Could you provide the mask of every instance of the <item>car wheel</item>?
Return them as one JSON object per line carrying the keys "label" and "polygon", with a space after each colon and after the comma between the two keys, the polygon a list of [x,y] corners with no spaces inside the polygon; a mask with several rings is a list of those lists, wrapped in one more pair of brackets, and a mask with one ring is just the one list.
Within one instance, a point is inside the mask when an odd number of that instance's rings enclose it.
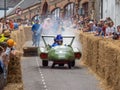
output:
{"label": "car wheel", "polygon": [[44,60],[42,62],[43,67],[44,66],[48,66],[48,61]]}
{"label": "car wheel", "polygon": [[64,66],[64,64],[59,64],[59,66]]}
{"label": "car wheel", "polygon": [[71,66],[74,67],[75,65],[75,60],[71,61]]}
{"label": "car wheel", "polygon": [[71,69],[71,62],[68,63],[68,68]]}

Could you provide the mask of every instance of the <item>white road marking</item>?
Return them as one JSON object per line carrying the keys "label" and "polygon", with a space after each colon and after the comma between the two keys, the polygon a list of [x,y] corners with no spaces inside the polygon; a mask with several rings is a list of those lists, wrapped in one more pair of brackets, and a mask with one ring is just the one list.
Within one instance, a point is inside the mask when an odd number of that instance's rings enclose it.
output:
{"label": "white road marking", "polygon": [[[47,87],[44,77],[44,76],[40,68],[39,67],[38,70],[41,76],[42,82],[43,85],[45,90],[48,90]],[[38,61],[37,56],[36,58],[36,62],[38,67],[40,66],[39,62]]]}

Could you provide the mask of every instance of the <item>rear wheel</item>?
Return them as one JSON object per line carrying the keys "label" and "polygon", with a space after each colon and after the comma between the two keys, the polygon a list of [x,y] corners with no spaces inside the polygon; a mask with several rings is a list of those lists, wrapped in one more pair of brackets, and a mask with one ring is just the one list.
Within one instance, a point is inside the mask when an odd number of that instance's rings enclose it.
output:
{"label": "rear wheel", "polygon": [[74,67],[75,65],[75,60],[71,61],[71,66]]}
{"label": "rear wheel", "polygon": [[43,67],[44,66],[48,66],[48,61],[44,60],[42,62]]}
{"label": "rear wheel", "polygon": [[71,62],[68,62],[68,68],[71,69]]}

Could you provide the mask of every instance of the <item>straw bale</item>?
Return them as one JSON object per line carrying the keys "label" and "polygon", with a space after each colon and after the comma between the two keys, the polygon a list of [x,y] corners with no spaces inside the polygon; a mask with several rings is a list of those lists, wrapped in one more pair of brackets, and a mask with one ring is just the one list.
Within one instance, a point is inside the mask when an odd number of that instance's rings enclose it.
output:
{"label": "straw bale", "polygon": [[26,42],[27,41],[32,40],[32,34],[31,27],[24,27],[25,37]]}
{"label": "straw bale", "polygon": [[103,50],[105,51],[104,56],[104,61],[105,65],[104,63],[105,67],[104,65],[103,67],[105,71],[105,79],[106,85],[107,85],[113,89],[114,90],[118,90],[113,88],[118,88],[116,87],[118,82],[117,74],[118,76],[117,70],[117,66],[118,66],[117,62],[117,58],[118,48],[119,50],[118,46],[117,46],[110,42],[106,42],[105,47]]}
{"label": "straw bale", "polygon": [[13,31],[11,34],[11,38],[18,44],[15,46],[17,50],[18,49],[19,51],[20,45],[19,46],[20,41],[19,43],[18,31]]}
{"label": "straw bale", "polygon": [[23,38],[21,37],[20,36],[20,30],[18,30],[17,33],[17,42],[18,46],[17,44],[18,48],[16,49],[20,50],[21,46],[21,43],[20,38]]}
{"label": "straw bale", "polygon": [[111,40],[112,43],[117,46],[120,47],[120,41],[118,40]]}
{"label": "straw bale", "polygon": [[3,89],[6,90],[23,90],[23,83],[10,83]]}
{"label": "straw bale", "polygon": [[80,36],[80,40],[81,44],[83,44],[83,40],[84,36],[83,34],[85,33],[81,32],[80,31],[80,35],[78,36]]}
{"label": "straw bale", "polygon": [[85,33],[80,33],[80,38],[82,45],[83,52],[82,52],[83,54],[82,59],[87,66],[95,72],[99,76],[106,87],[105,90],[119,90],[120,86],[120,42],[116,40],[108,39],[105,38],[103,39],[95,37],[91,34]]}
{"label": "straw bale", "polygon": [[91,62],[92,64],[91,68],[95,73],[97,70],[98,63],[99,55],[99,50],[98,52],[99,48],[99,42],[101,39],[97,37],[93,37],[92,35],[91,40],[91,42],[93,47],[92,48],[92,58]]}
{"label": "straw bale", "polygon": [[[83,37],[82,50],[82,56],[81,61],[82,59],[83,63],[87,65],[87,59],[88,53],[87,49],[88,51],[87,47],[87,43],[88,45],[87,40],[88,38],[86,34],[82,33],[84,34],[82,34],[84,38]],[[81,41],[81,38],[80,39]]]}
{"label": "straw bale", "polygon": [[13,31],[12,33],[11,31],[11,38],[15,41],[17,42],[17,31]]}
{"label": "straw bale", "polygon": [[92,62],[91,64],[93,53],[92,55],[93,51],[92,48],[93,50],[93,45],[91,41],[91,35],[88,35],[87,44],[88,42],[87,47],[88,51],[87,49],[88,53],[88,57],[87,55],[88,62],[88,65],[91,66]]}
{"label": "straw bale", "polygon": [[16,55],[17,56],[11,55],[10,56],[10,61],[8,67],[8,75],[7,79],[8,83],[18,83],[22,82],[22,76],[21,69],[20,58],[19,54],[18,56]]}
{"label": "straw bale", "polygon": [[[21,46],[23,46],[25,43],[25,35],[24,28],[22,27],[20,27],[20,35],[21,39],[20,37]],[[22,51],[22,48],[21,49]]]}

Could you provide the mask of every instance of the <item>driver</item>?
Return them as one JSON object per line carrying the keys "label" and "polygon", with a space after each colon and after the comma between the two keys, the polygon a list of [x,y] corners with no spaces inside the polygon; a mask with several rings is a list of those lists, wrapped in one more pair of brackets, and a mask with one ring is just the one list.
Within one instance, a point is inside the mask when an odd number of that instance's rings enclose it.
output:
{"label": "driver", "polygon": [[53,42],[52,47],[60,45],[64,44],[63,43],[63,38],[61,34],[57,35],[54,39],[54,44]]}

